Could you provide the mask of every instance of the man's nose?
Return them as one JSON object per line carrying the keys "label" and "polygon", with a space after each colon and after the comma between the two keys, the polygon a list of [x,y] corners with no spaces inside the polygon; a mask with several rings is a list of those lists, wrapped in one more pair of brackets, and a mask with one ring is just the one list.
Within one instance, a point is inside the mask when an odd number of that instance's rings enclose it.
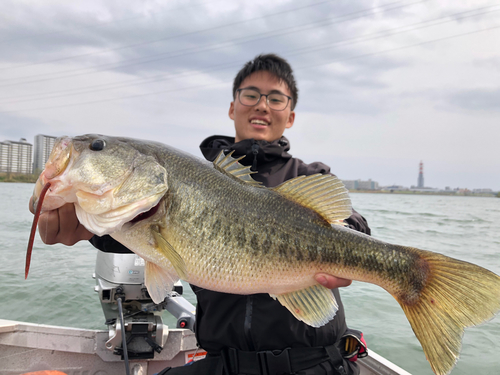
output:
{"label": "man's nose", "polygon": [[266,95],[262,95],[259,101],[256,105],[255,108],[262,111],[268,111],[269,109],[269,107],[267,103],[267,97]]}

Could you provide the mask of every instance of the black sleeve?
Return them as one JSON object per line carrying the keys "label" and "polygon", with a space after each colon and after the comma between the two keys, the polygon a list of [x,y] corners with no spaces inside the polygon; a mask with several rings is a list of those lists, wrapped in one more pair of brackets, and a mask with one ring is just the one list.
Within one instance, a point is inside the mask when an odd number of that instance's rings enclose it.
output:
{"label": "black sleeve", "polygon": [[123,245],[108,235],[105,235],[101,237],[94,235],[89,241],[93,246],[100,250],[104,252],[113,253],[134,253]]}
{"label": "black sleeve", "polygon": [[352,215],[344,221],[348,224],[349,228],[359,231],[368,235],[371,235],[371,231],[365,218],[353,209],[352,211]]}

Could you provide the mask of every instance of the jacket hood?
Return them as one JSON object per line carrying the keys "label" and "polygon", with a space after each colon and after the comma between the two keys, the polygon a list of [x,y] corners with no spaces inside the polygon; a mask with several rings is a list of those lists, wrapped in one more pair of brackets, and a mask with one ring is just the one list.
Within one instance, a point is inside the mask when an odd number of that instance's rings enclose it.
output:
{"label": "jacket hood", "polygon": [[244,165],[252,165],[254,170],[259,164],[261,165],[279,161],[284,162],[292,158],[292,155],[287,152],[290,150],[290,144],[287,138],[283,136],[279,139],[272,142],[261,140],[248,139],[235,143],[235,138],[226,136],[215,135],[207,138],[200,144],[201,151],[207,160],[212,161],[216,158],[221,151],[228,152],[234,151],[233,157],[237,157],[246,156],[239,162]]}

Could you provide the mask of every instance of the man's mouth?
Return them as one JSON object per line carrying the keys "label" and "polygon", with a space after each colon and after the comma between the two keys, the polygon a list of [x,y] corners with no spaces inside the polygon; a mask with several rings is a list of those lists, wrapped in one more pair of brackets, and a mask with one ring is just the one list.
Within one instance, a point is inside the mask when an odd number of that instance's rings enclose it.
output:
{"label": "man's mouth", "polygon": [[251,120],[250,123],[253,124],[267,126],[269,125],[269,123],[265,121],[261,120],[253,119],[255,120]]}

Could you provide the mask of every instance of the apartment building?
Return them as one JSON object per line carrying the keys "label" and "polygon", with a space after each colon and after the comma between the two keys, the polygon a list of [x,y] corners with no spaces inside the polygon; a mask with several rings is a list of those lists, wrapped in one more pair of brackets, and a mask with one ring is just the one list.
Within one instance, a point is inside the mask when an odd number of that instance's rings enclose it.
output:
{"label": "apartment building", "polygon": [[370,180],[364,181],[359,179],[357,180],[342,180],[345,186],[348,190],[378,190],[379,186],[378,182]]}
{"label": "apartment building", "polygon": [[45,164],[47,161],[57,138],[57,137],[40,134],[35,135],[34,149],[33,166],[34,173],[40,173],[44,168]]}
{"label": "apartment building", "polygon": [[7,173],[15,173],[30,174],[33,172],[32,165],[32,155],[33,145],[29,143],[23,137],[18,141],[13,141],[7,140],[0,143],[0,172]]}

